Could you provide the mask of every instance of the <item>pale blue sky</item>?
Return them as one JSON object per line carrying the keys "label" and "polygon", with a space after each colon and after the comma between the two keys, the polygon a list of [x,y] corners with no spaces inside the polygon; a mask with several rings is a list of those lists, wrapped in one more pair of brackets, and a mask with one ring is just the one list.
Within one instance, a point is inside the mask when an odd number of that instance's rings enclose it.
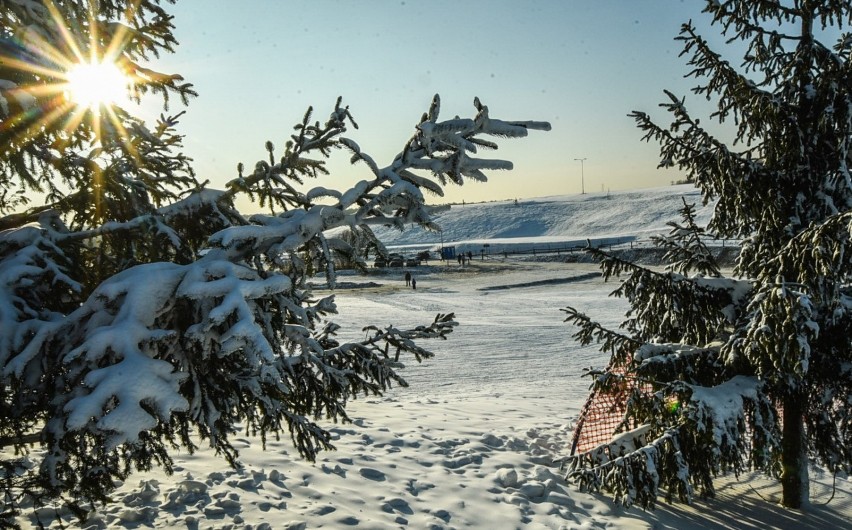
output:
{"label": "pale blue sky", "polygon": [[[435,93],[442,95],[444,118],[473,115],[472,99],[477,95],[498,119],[549,120],[554,128],[549,132],[533,132],[527,139],[502,141],[500,149],[485,156],[513,159],[516,168],[510,172],[491,172],[488,184],[472,182],[447,190],[446,201],[473,201],[580,193],[581,167],[575,158],[584,158],[585,190],[589,192],[667,185],[680,174],[656,169],[658,146],[641,142],[641,134],[627,115],[632,109],[655,113],[668,122],[656,105],[663,100],[664,87],[684,96],[695,81],[682,79],[687,70],[676,38],[681,24],[691,18],[703,28],[709,22],[701,0],[432,0],[288,1],[262,0],[180,0],[174,7],[178,53],[161,59],[159,66],[163,71],[181,73],[199,92],[181,123],[188,154],[194,158],[199,175],[217,187],[236,175],[236,164],[241,161],[250,167],[265,156],[264,141],[282,144],[309,104],[316,108],[315,117],[324,120],[338,95],[342,95],[361,127],[347,134],[382,165],[388,164],[404,144]],[[332,165],[333,175],[319,186],[343,188],[369,175],[365,166],[349,166],[346,154],[341,151]],[[722,41],[715,28],[704,34],[714,42]],[[171,110],[183,110],[178,102]]]}

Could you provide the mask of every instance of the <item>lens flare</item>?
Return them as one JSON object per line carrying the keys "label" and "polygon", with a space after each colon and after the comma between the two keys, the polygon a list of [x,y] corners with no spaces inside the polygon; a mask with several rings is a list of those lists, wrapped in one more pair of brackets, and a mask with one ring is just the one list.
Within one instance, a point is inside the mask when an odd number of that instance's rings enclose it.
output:
{"label": "lens flare", "polygon": [[671,397],[666,403],[668,411],[672,414],[676,413],[680,410],[681,406],[680,401],[676,398]]}

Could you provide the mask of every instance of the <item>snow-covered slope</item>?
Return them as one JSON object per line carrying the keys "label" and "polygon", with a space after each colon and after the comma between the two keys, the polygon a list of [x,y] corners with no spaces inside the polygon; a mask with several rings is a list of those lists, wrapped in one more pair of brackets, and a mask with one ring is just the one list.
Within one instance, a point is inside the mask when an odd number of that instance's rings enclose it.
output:
{"label": "snow-covered slope", "polygon": [[441,243],[459,246],[478,252],[484,243],[488,243],[492,251],[500,251],[504,248],[527,247],[533,244],[583,244],[586,240],[617,239],[622,240],[643,239],[655,234],[667,231],[666,222],[681,220],[678,211],[683,205],[683,199],[696,206],[698,221],[704,225],[711,218],[713,204],[703,205],[699,191],[690,184],[656,188],[596,194],[555,196],[529,199],[458,205],[453,205],[449,210],[438,215],[436,221],[443,228],[441,233],[426,231],[418,227],[409,227],[401,232],[391,228],[379,227],[375,230],[380,239],[390,247],[438,247]]}

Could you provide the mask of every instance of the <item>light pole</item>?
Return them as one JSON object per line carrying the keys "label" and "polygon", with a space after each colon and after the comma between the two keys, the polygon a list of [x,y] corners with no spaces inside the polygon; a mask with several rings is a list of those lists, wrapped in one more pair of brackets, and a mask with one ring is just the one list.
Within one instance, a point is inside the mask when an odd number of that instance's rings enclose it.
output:
{"label": "light pole", "polygon": [[585,158],[576,158],[573,160],[577,161],[581,161],[581,194],[585,194],[584,187],[584,162],[587,158],[583,157]]}

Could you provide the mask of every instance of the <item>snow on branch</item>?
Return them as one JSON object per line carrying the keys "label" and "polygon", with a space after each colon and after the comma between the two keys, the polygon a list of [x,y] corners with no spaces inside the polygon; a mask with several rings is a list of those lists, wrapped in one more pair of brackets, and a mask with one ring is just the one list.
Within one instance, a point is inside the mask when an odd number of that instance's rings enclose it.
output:
{"label": "snow on branch", "polygon": [[852,247],[852,212],[847,211],[830,216],[820,223],[812,225],[787,242],[772,261],[784,277],[799,277],[807,291],[820,300],[827,300],[837,296],[846,286],[846,282],[839,282],[833,278],[835,274],[842,278],[849,278],[852,274],[852,263],[849,258]]}
{"label": "snow on branch", "polygon": [[721,343],[716,342],[705,347],[697,347],[688,345],[667,343],[663,344],[647,343],[639,347],[633,354],[633,362],[637,364],[634,369],[637,376],[641,379],[649,381],[666,381],[681,380],[690,384],[709,384],[719,378],[725,371],[725,367],[720,358]]}
{"label": "snow on branch", "polygon": [[755,402],[760,399],[759,391],[763,383],[756,377],[738,375],[714,387],[707,387],[690,384],[691,394],[688,405],[691,420],[708,427],[713,440],[714,460],[721,458],[721,453],[725,451],[727,446],[733,443],[740,438],[741,428],[745,420],[743,416],[743,402]]}
{"label": "snow on branch", "polygon": [[[440,97],[436,94],[429,112],[417,127],[415,134],[389,166],[381,167],[352,140],[341,137],[338,142],[353,153],[352,162],[362,161],[367,164],[375,178],[371,181],[360,181],[352,188],[340,194],[336,207],[344,209],[355,203],[356,197],[364,198],[364,202],[350,223],[372,224],[371,218],[385,219],[388,224],[399,225],[397,218],[402,217],[402,223],[415,222],[431,226],[431,216],[425,203],[421,188],[438,195],[443,195],[442,187],[449,180],[461,185],[466,177],[478,181],[488,180],[483,170],[512,170],[512,162],[504,160],[479,159],[468,155],[476,152],[477,144],[496,148],[496,144],[481,139],[480,134],[513,138],[526,136],[528,130],[550,130],[550,125],[545,122],[505,122],[489,118],[487,108],[476,97],[475,104],[479,114],[473,119],[455,118],[439,122]],[[308,191],[308,197],[333,196],[323,189]],[[438,182],[417,174],[418,169],[428,171]]]}
{"label": "snow on branch", "polygon": [[[63,429],[84,429],[107,436],[107,451],[121,444],[137,442],[140,432],[151,429],[159,422],[168,421],[173,413],[187,411],[190,405],[179,387],[193,372],[187,361],[195,350],[203,356],[238,356],[241,366],[252,365],[258,374],[274,365],[277,348],[271,345],[263,327],[258,325],[261,310],[253,300],[269,297],[291,289],[291,281],[285,276],[258,277],[257,272],[247,267],[211,257],[186,265],[159,263],[138,266],[113,276],[96,289],[82,306],[63,319],[42,325],[33,340],[4,367],[5,374],[22,378],[45,348],[55,348],[69,371],[68,377],[79,380],[73,391],[63,396],[65,420]],[[184,329],[181,323],[194,322]]]}
{"label": "snow on branch", "polygon": [[820,331],[813,300],[795,284],[789,284],[779,277],[776,282],[761,284],[749,306],[749,319],[742,332],[727,344],[724,353],[731,358],[743,357],[752,361],[761,376],[773,381],[781,379],[791,384],[806,377],[809,372],[812,348],[811,344],[817,341]]}
{"label": "snow on branch", "polygon": [[646,441],[651,431],[651,425],[642,425],[634,429],[615,436],[611,441],[585,453],[569,457],[562,465],[568,469],[566,479],[576,484],[581,491],[599,492],[603,490],[611,493],[615,502],[627,507],[637,504],[644,509],[653,508],[661,488],[665,488],[668,501],[675,497],[682,502],[691,502],[694,491],[688,479],[689,473],[688,466],[681,455],[678,440],[669,431],[656,438]]}
{"label": "snow on branch", "polygon": [[60,314],[47,310],[45,302],[46,297],[58,297],[82,290],[82,285],[68,275],[68,258],[55,242],[59,235],[49,224],[55,220],[51,214],[44,214],[41,223],[31,223],[20,228],[0,231],[0,370],[4,367],[7,361],[24,347],[31,336],[45,323],[60,318]]}
{"label": "snow on branch", "polygon": [[[176,272],[181,266],[163,263],[128,270],[113,277],[93,293],[85,304],[65,318],[42,326],[25,348],[6,365],[4,374],[22,378],[44,349],[55,349],[54,353],[68,369],[68,378],[79,380],[71,391],[55,398],[65,403],[63,410],[66,416],[62,430],[94,429],[106,434],[108,450],[126,442],[136,442],[141,431],[153,428],[158,421],[168,421],[172,412],[186,409],[187,404],[177,391],[186,374],[177,374],[168,362],[154,358],[149,345],[172,341],[175,332],[155,326],[155,321],[166,309],[161,304],[170,297],[180,279]],[[80,371],[81,366],[97,366],[93,369]],[[60,424],[52,422],[52,428],[56,429]],[[55,432],[56,439],[61,438],[60,432]]]}

